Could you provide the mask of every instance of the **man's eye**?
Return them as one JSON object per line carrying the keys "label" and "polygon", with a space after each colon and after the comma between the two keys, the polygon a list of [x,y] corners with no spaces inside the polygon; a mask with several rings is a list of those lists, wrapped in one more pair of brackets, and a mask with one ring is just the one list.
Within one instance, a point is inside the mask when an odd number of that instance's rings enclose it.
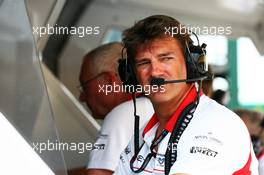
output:
{"label": "man's eye", "polygon": [[161,59],[162,61],[166,61],[174,58],[172,57],[162,57]]}
{"label": "man's eye", "polygon": [[145,65],[150,63],[150,61],[143,61],[136,63],[136,65],[137,67]]}

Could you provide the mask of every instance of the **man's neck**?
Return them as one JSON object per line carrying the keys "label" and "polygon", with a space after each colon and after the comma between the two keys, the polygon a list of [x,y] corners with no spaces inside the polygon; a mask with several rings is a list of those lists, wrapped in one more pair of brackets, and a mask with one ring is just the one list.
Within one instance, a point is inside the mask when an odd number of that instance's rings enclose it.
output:
{"label": "man's neck", "polygon": [[163,103],[155,104],[154,103],[154,107],[157,117],[157,118],[159,121],[160,125],[158,129],[158,130],[162,131],[166,126],[167,123],[170,119],[173,114],[182,102],[192,89],[193,85],[189,85],[191,86],[188,86],[186,91],[184,91],[180,94],[177,97],[179,98],[175,98],[169,101]]}

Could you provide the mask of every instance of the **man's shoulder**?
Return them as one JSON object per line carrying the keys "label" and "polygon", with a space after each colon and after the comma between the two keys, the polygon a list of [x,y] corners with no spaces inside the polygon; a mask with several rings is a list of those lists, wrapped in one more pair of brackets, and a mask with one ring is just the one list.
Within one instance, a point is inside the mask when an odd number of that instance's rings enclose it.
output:
{"label": "man's shoulder", "polygon": [[[104,120],[102,127],[103,128],[113,127],[114,124],[116,129],[117,128],[120,127],[124,128],[128,126],[126,125],[133,126],[134,120],[134,105],[132,100],[129,100],[115,107],[112,111],[107,114]],[[141,116],[140,117],[140,122],[141,126],[145,123],[150,119],[154,112],[151,102],[145,97],[141,97],[136,99],[137,111],[137,115]]]}
{"label": "man's shoulder", "polygon": [[239,121],[239,123],[242,121],[233,111],[222,105],[213,100],[206,96],[202,96],[202,99],[200,103],[201,103],[201,105],[200,109],[198,104],[198,110],[203,116],[208,117],[217,118],[221,120],[228,120],[235,121]]}
{"label": "man's shoulder", "polygon": [[[245,125],[241,119],[229,109],[228,109],[205,96],[201,98],[200,104],[201,106],[197,108],[197,112],[195,113],[193,118],[183,134],[179,142],[179,151],[186,154],[180,154],[183,155],[188,155],[191,160],[200,162],[207,161],[213,164],[213,162],[220,162],[224,164],[233,164],[235,161],[234,166],[243,167],[244,164],[248,159],[250,151],[250,139],[248,131]],[[179,159],[185,160],[185,158],[179,155]],[[198,156],[202,159],[197,159]],[[233,162],[230,160],[235,160]],[[217,166],[221,164],[215,165]]]}
{"label": "man's shoulder", "polygon": [[232,111],[226,107],[205,96],[204,96],[202,100],[201,101],[201,105],[200,110],[198,107],[197,117],[197,121],[198,119],[200,123],[204,123],[204,127],[214,128],[214,130],[218,130],[217,129],[221,130],[222,133],[225,129],[230,131],[232,128],[232,134],[237,134],[237,132],[235,131],[242,132],[247,132],[247,129],[243,121]]}

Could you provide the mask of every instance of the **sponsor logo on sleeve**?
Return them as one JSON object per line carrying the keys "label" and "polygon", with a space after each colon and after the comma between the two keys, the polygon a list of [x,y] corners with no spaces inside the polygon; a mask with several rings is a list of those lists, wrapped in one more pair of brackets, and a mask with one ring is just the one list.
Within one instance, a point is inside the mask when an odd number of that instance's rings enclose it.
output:
{"label": "sponsor logo on sleeve", "polygon": [[208,133],[208,135],[198,135],[194,136],[194,141],[206,142],[211,143],[218,145],[223,145],[222,141],[221,141],[217,138],[213,136],[212,137],[212,133]]}
{"label": "sponsor logo on sleeve", "polygon": [[124,157],[121,155],[120,154],[120,159],[122,163],[125,163]]}
{"label": "sponsor logo on sleeve", "polygon": [[192,146],[190,149],[190,153],[195,154],[201,154],[211,157],[217,157],[215,156],[219,153],[218,152],[205,147]]}
{"label": "sponsor logo on sleeve", "polygon": [[104,150],[105,148],[105,144],[97,143],[95,143],[93,147],[94,150]]}
{"label": "sponsor logo on sleeve", "polygon": [[125,149],[125,154],[127,154],[131,153],[131,150],[129,146],[128,145]]}
{"label": "sponsor logo on sleeve", "polygon": [[102,133],[99,135],[99,139],[108,139],[109,135],[107,134],[102,134]]}

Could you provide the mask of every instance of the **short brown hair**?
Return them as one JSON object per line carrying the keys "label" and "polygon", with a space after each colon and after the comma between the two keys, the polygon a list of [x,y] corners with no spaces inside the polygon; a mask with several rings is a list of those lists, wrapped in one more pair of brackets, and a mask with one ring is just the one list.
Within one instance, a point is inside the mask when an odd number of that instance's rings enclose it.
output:
{"label": "short brown hair", "polygon": [[[134,58],[132,59],[133,61],[137,50],[139,47],[152,41],[155,39],[171,36],[169,33],[166,33],[166,28],[170,28],[175,27],[173,28],[178,28],[178,31],[183,29],[183,25],[175,19],[171,17],[164,15],[155,15],[148,17],[139,21],[135,23],[135,25],[130,28],[129,28],[123,32],[123,42],[124,46],[127,50],[127,56],[129,59]],[[173,36],[177,41],[179,41],[182,52],[185,56],[186,49],[185,48],[186,43],[188,44],[192,44],[193,42],[190,37],[190,36],[186,30],[182,32],[176,32]]]}
{"label": "short brown hair", "polygon": [[262,121],[263,117],[259,112],[246,109],[235,109],[234,112],[241,118],[248,117],[252,123],[256,122],[260,123]]}

